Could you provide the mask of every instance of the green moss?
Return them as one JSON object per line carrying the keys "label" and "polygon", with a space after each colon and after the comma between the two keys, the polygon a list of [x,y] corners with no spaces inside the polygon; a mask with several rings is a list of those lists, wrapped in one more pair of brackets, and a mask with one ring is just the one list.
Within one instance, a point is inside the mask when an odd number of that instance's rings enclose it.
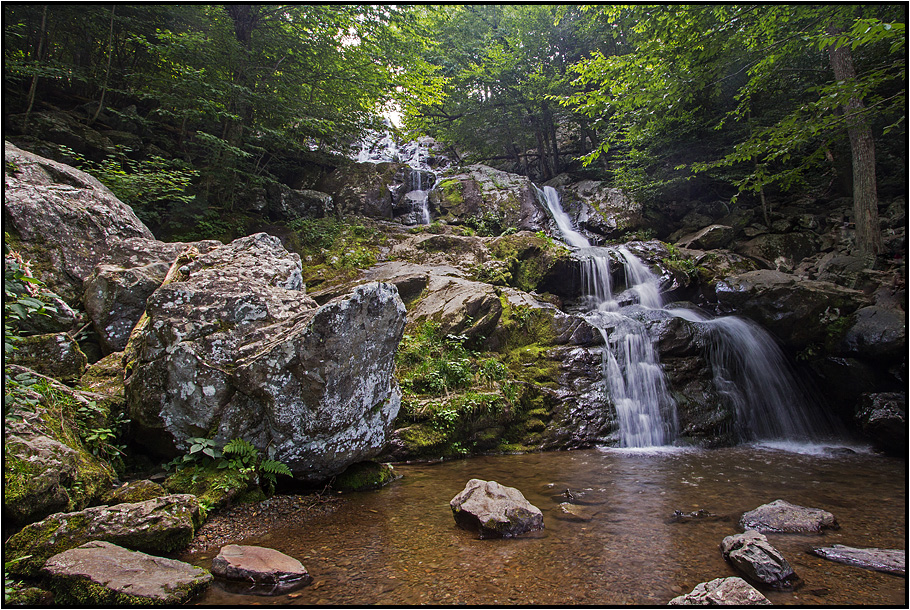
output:
{"label": "green moss", "polygon": [[248,492],[255,491],[258,487],[250,474],[229,468],[221,469],[209,465],[193,464],[182,468],[165,480],[164,487],[169,493],[185,493],[192,494],[198,497],[202,506],[207,510],[213,510],[224,507],[236,499],[238,502]]}
{"label": "green moss", "polygon": [[394,469],[389,465],[370,461],[366,461],[350,465],[343,473],[336,477],[332,484],[332,488],[339,491],[363,491],[377,489],[386,485],[395,478]]}
{"label": "green moss", "polygon": [[464,202],[464,185],[462,181],[457,179],[445,179],[436,184],[436,190],[440,192],[444,201],[444,207],[448,208],[461,206]]}
{"label": "green moss", "polygon": [[51,587],[55,596],[55,603],[63,605],[97,607],[112,606],[160,606],[186,602],[203,593],[210,583],[200,579],[174,587],[169,591],[171,598],[169,603],[150,598],[118,592],[93,582],[83,577],[72,577],[62,578],[58,577],[51,580]]}

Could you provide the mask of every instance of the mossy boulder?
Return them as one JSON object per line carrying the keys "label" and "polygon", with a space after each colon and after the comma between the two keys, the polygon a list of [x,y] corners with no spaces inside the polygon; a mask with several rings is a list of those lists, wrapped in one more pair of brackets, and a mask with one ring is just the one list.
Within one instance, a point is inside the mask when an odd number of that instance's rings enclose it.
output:
{"label": "mossy boulder", "polygon": [[64,381],[74,381],[80,378],[85,371],[88,361],[75,339],[66,333],[49,334],[21,337],[16,341],[17,349],[9,354],[9,362],[24,366],[44,375]]}
{"label": "mossy boulder", "polygon": [[104,499],[104,503],[110,505],[125,503],[135,503],[153,499],[168,495],[168,492],[160,485],[150,480],[144,479],[128,482],[112,490]]}
{"label": "mossy boulder", "polygon": [[[7,405],[12,421],[8,420],[5,427],[4,502],[3,506],[4,516],[13,524],[21,525],[44,517],[54,512],[79,510],[99,499],[110,490],[115,473],[111,465],[91,452],[82,441],[86,425],[77,421],[77,411],[95,405],[88,411],[101,419],[106,408],[105,396],[73,390],[57,382],[30,372],[30,376],[37,381],[29,392],[41,404],[31,411],[15,404]],[[20,374],[28,370],[20,367],[10,366],[12,374]]]}
{"label": "mossy boulder", "polygon": [[181,468],[165,480],[164,487],[169,493],[184,494],[192,494],[198,497],[200,502],[208,510],[217,510],[257,492],[262,494],[252,475],[233,469],[219,469],[210,464],[193,464]]}
{"label": "mossy boulder", "polygon": [[370,461],[366,461],[351,465],[342,473],[336,476],[332,486],[335,490],[348,492],[373,490],[384,486],[399,477],[397,476],[392,465]]}
{"label": "mossy boulder", "polygon": [[191,541],[195,531],[203,520],[198,499],[188,494],[166,496],[142,502],[98,506],[72,513],[56,513],[41,521],[28,525],[8,539],[3,547],[8,560],[29,556],[11,565],[11,573],[23,576],[36,576],[49,557],[94,540],[102,540],[132,549],[155,553],[169,553],[184,547]]}
{"label": "mossy boulder", "polygon": [[103,541],[93,541],[51,557],[43,567],[42,573],[47,579],[58,603],[81,607],[156,606],[174,606],[187,603],[203,592],[213,580],[212,574],[202,568],[179,561],[134,551]]}
{"label": "mossy boulder", "polygon": [[569,250],[540,233],[522,231],[515,234],[499,237],[487,244],[488,249],[494,259],[503,262],[508,274],[507,284],[526,292],[549,292],[557,294],[564,294],[568,278],[573,275],[574,267]]}

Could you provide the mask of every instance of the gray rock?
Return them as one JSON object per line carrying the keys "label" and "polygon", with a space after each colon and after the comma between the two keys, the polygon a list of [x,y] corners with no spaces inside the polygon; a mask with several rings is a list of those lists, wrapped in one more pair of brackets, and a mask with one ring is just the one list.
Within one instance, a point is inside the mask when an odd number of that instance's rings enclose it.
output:
{"label": "gray rock", "polygon": [[611,187],[605,182],[590,180],[584,180],[580,182],[568,184],[559,189],[564,210],[569,214],[577,228],[607,238],[642,227],[642,205],[620,189]]}
{"label": "gray rock", "polygon": [[273,585],[276,592],[284,593],[295,588],[303,586],[311,582],[312,578],[300,561],[276,550],[259,546],[239,545],[230,544],[223,547],[212,562],[211,571],[214,576],[229,580],[242,581],[258,585]]}
{"label": "gray rock", "polygon": [[869,304],[869,298],[861,292],[826,282],[805,280],[793,275],[771,270],[757,270],[727,277],[715,285],[716,298],[724,312],[732,312],[749,317],[771,332],[786,345],[794,349],[802,349],[813,343],[824,344],[831,330],[832,323]]}
{"label": "gray rock", "polygon": [[171,552],[187,545],[191,540],[197,527],[201,524],[200,505],[195,495],[175,494],[141,502],[97,506],[71,513],[56,513],[39,522],[28,525],[5,542],[4,549],[9,558],[29,557],[14,564],[11,571],[16,574],[34,576],[49,557],[94,540],[102,540],[145,552]]}
{"label": "gray rock", "polygon": [[904,576],[906,575],[906,550],[901,550],[870,548],[858,548],[835,544],[830,547],[822,547],[812,548],[809,552],[818,556],[841,563]]}
{"label": "gray rock", "polygon": [[27,152],[5,143],[5,159],[7,167],[14,166],[16,171],[5,171],[4,220],[9,219],[11,226],[6,229],[17,236],[19,252],[33,264],[35,275],[69,304],[75,306],[82,296],[84,280],[88,278],[94,268],[121,240],[132,237],[155,239],[151,233],[127,205],[118,200],[110,191],[94,178],[69,166]]}
{"label": "gray rock", "polygon": [[104,352],[109,353],[123,350],[132,330],[144,312],[147,299],[162,283],[171,265],[184,250],[191,247],[204,254],[223,244],[213,240],[190,243],[173,242],[169,243],[132,237],[116,245],[86,280],[83,300],[85,309],[92,322]]}
{"label": "gray rock", "polygon": [[301,217],[314,218],[321,218],[334,216],[336,211],[332,196],[324,192],[308,189],[292,189],[282,184],[273,184],[267,189],[268,199],[268,209],[271,216],[278,219],[291,220]]}
{"label": "gray rock", "polygon": [[787,272],[792,271],[801,260],[818,252],[819,240],[814,234],[805,232],[783,233],[778,232],[760,235],[735,247],[736,252],[764,262],[769,268]]}
{"label": "gray rock", "polygon": [[860,425],[865,436],[872,440],[876,447],[890,454],[906,457],[908,444],[907,421],[905,407],[907,403],[907,397],[905,393],[869,393],[861,396],[857,408],[856,418]]}
{"label": "gray rock", "polygon": [[19,337],[15,344],[17,349],[8,354],[8,361],[31,369],[43,375],[70,382],[79,379],[85,371],[87,366],[87,357],[81,350],[77,342],[68,333],[57,333],[51,334]]}
{"label": "gray rock", "polygon": [[685,236],[679,239],[676,243],[677,246],[684,248],[693,248],[701,250],[710,250],[728,247],[734,237],[734,229],[729,226],[713,224],[698,231]]}
{"label": "gray rock", "polygon": [[128,482],[113,490],[105,500],[105,504],[114,505],[124,503],[135,503],[150,500],[168,495],[168,492],[160,485],[148,479],[142,479]]}
{"label": "gray rock", "polygon": [[204,591],[212,581],[212,575],[202,568],[178,561],[129,550],[101,540],[93,541],[53,556],[44,565],[42,572],[50,581],[57,603],[69,603],[79,606],[87,605],[96,606],[175,605],[187,603]]}
{"label": "gray rock", "polygon": [[539,530],[544,528],[542,512],[527,501],[520,491],[514,488],[503,486],[496,482],[471,479],[466,485],[464,490],[455,496],[450,503],[456,523],[462,528],[477,531],[481,538],[498,537],[512,537],[531,531]]}
{"label": "gray rock", "polygon": [[762,533],[820,533],[826,529],[839,529],[838,525],[834,515],[824,510],[798,506],[779,499],[743,514],[739,524],[744,530],[755,530]]}
{"label": "gray rock", "polygon": [[907,355],[906,332],[906,313],[901,310],[870,306],[855,311],[855,321],[843,336],[837,350],[840,355],[850,356],[875,360],[899,360]]}
{"label": "gray rock", "polygon": [[748,580],[777,588],[787,588],[792,586],[797,577],[791,566],[779,551],[771,545],[763,534],[753,530],[742,533],[725,537],[721,543],[720,547],[725,559],[731,563],[735,568],[745,575]]}
{"label": "gray rock", "polygon": [[381,449],[400,404],[400,392],[393,377],[394,355],[403,332],[406,311],[393,285],[369,283],[320,307],[303,293],[299,255],[287,253],[275,237],[257,233],[198,257],[148,299],[146,320],[133,332],[126,353],[126,394],[136,440],[156,452],[175,455],[189,438],[210,434],[222,442],[240,436],[264,451],[268,447],[302,480],[322,480],[344,470],[348,465],[374,457]]}
{"label": "gray rock", "polygon": [[737,577],[715,579],[707,582],[698,584],[691,593],[674,598],[667,605],[726,605],[735,606],[758,605],[771,605],[771,602],[758,591],[741,578]]}

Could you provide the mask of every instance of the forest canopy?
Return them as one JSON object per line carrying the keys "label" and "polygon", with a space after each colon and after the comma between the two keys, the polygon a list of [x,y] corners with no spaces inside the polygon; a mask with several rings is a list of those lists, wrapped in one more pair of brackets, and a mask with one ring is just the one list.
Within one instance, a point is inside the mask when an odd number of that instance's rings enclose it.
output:
{"label": "forest canopy", "polygon": [[[776,5],[772,4],[549,5],[531,4],[428,5],[170,4],[8,4],[4,5],[4,118],[6,130],[27,132],[36,111],[80,103],[86,110],[87,123],[136,107],[129,119],[168,128],[173,144],[166,152],[173,171],[182,163],[195,195],[226,206],[240,188],[287,180],[289,155],[343,154],[393,108],[403,115],[402,136],[428,135],[448,146],[458,160],[491,164],[544,182],[566,171],[607,179],[651,203],[676,197],[755,197],[835,183],[868,210],[875,198],[875,173],[905,179],[906,95],[905,4]],[[871,237],[862,247],[874,253],[879,247]]]}

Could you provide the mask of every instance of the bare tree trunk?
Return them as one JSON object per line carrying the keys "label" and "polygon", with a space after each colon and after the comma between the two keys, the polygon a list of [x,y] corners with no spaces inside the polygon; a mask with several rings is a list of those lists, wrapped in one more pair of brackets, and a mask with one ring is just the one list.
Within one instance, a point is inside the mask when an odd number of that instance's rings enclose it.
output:
{"label": "bare tree trunk", "polygon": [[[850,101],[843,107],[847,118],[847,129],[851,147],[852,163],[854,210],[857,246],[862,254],[872,256],[880,254],[883,250],[882,236],[879,222],[877,192],[875,169],[875,147],[871,128],[862,115],[864,108],[862,100],[857,97],[851,97]],[[850,46],[832,46],[828,48],[830,61],[836,80],[846,82],[854,81],[856,77]],[[830,36],[840,33],[841,29],[832,25],[826,30]]]}
{"label": "bare tree trunk", "polygon": [[[32,80],[27,98],[28,102],[27,108],[23,120],[23,131],[27,131],[27,126],[30,113],[33,107],[35,99],[38,77],[36,73]],[[35,58],[36,65],[41,59],[46,27],[47,5],[45,4],[43,8],[41,25],[37,52]]]}
{"label": "bare tree trunk", "polygon": [[105,78],[98,106],[88,125],[92,125],[97,119],[103,107],[107,89],[108,88],[111,64],[113,53],[113,38],[115,11],[116,4],[112,4],[109,34],[108,57],[105,75]]}

